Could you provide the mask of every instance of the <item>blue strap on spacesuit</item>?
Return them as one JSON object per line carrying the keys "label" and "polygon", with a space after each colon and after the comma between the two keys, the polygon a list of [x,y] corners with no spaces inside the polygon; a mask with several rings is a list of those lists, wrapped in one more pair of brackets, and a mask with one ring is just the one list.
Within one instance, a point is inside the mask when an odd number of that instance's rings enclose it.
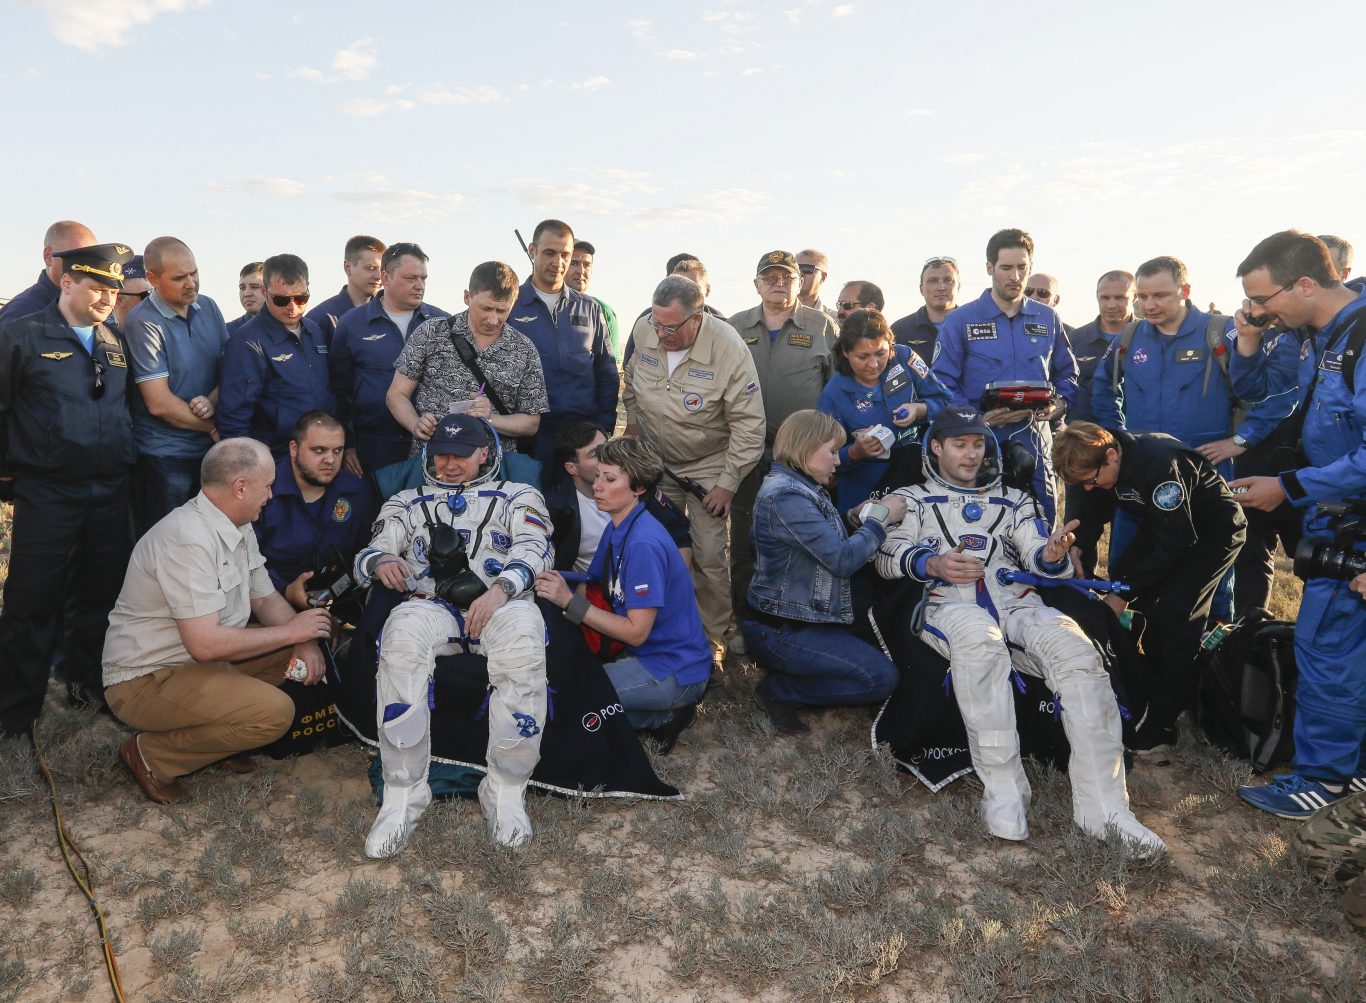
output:
{"label": "blue strap on spacesuit", "polygon": [[1000,585],[1018,584],[1036,588],[1064,586],[1073,588],[1083,593],[1092,591],[1124,595],[1132,591],[1131,587],[1125,583],[1091,579],[1055,579],[1025,571],[1000,568],[995,575]]}

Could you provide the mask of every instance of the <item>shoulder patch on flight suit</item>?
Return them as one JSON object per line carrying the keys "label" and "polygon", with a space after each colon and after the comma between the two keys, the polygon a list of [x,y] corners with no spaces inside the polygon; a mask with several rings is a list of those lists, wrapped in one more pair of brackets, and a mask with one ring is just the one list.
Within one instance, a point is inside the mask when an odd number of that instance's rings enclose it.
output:
{"label": "shoulder patch on flight suit", "polygon": [[106,356],[110,365],[116,367],[127,368],[127,364],[126,359],[123,353],[110,351],[106,351]]}
{"label": "shoulder patch on flight suit", "polygon": [[1169,512],[1177,510],[1181,505],[1185,496],[1184,488],[1178,481],[1170,480],[1159,484],[1153,491],[1153,502],[1158,509]]}
{"label": "shoulder patch on flight suit", "polygon": [[812,339],[811,335],[797,332],[791,332],[787,339],[787,343],[795,347],[808,348],[812,346]]}
{"label": "shoulder patch on flight suit", "polygon": [[[997,340],[996,324],[992,321],[982,323],[969,323],[965,325],[965,335],[967,341],[991,340]],[[936,350],[939,344],[936,343]]]}
{"label": "shoulder patch on flight suit", "polygon": [[50,353],[43,353],[41,357],[49,360],[60,361],[72,356],[73,352],[52,352]]}
{"label": "shoulder patch on flight suit", "polygon": [[751,380],[747,382],[743,390],[744,394],[747,396],[751,396],[759,390],[759,387],[756,381]]}
{"label": "shoulder patch on flight suit", "polygon": [[929,373],[929,368],[922,358],[917,354],[912,354],[910,361],[911,368],[917,375],[923,378],[927,377]]}
{"label": "shoulder patch on flight suit", "polygon": [[1033,322],[1026,322],[1024,326],[1025,333],[1030,335],[1037,336],[1047,335],[1048,331],[1047,325],[1043,323]]}

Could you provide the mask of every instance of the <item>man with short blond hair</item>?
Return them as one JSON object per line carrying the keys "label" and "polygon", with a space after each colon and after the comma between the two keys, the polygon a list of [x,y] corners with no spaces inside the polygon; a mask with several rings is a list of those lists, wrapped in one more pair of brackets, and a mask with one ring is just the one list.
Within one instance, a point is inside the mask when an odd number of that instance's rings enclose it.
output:
{"label": "man with short blond hair", "polygon": [[343,265],[347,283],[337,294],[319,304],[307,313],[307,319],[318,326],[323,335],[325,342],[329,344],[340,320],[350,311],[367,303],[380,293],[382,286],[382,258],[386,245],[375,237],[362,234],[351,237],[345,245]]}
{"label": "man with short blond hair", "polygon": [[801,277],[801,282],[798,297],[801,305],[821,311],[837,324],[838,316],[836,312],[823,304],[819,295],[824,282],[828,277],[829,263],[827,254],[811,247],[798,252],[795,257]]}
{"label": "man with short blond hair", "polygon": [[940,327],[948,313],[955,309],[960,282],[958,264],[954,258],[942,255],[929,258],[922,266],[918,287],[925,302],[920,309],[892,323],[891,327],[896,343],[909,346],[924,359],[932,358]]}
{"label": "man with short blond hair", "polygon": [[34,284],[16,295],[0,308],[0,320],[8,321],[41,311],[58,300],[60,293],[60,280],[63,271],[61,257],[63,251],[96,244],[96,238],[92,231],[83,224],[70,220],[62,220],[51,224],[45,233],[42,253],[44,267]]}

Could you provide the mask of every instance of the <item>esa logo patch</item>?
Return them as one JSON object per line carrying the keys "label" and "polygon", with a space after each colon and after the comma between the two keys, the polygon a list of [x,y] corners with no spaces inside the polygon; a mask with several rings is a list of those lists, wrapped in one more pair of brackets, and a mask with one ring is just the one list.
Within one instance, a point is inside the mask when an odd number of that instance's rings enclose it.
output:
{"label": "esa logo patch", "polygon": [[1027,322],[1024,326],[1025,333],[1032,336],[1042,336],[1048,333],[1047,325],[1042,323],[1033,323]]}
{"label": "esa logo patch", "polygon": [[[970,323],[965,325],[965,335],[967,341],[997,340],[996,326],[994,322]],[[936,343],[936,355],[939,347]]]}
{"label": "esa logo patch", "polygon": [[959,543],[967,550],[980,551],[986,549],[987,543],[987,536],[979,534],[964,534],[959,537]]}
{"label": "esa logo patch", "polygon": [[1183,502],[1185,495],[1182,485],[1176,480],[1161,482],[1153,491],[1153,503],[1160,510],[1169,512],[1177,510]]}
{"label": "esa logo patch", "polygon": [[697,413],[703,407],[704,399],[701,395],[695,392],[688,392],[683,395],[682,402],[686,410],[691,413]]}

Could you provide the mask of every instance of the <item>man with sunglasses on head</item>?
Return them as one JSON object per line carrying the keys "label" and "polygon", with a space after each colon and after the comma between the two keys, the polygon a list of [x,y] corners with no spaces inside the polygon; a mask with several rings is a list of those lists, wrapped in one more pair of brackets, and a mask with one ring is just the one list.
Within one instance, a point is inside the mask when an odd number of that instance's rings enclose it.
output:
{"label": "man with sunglasses on head", "polygon": [[132,544],[129,528],[128,483],[136,452],[127,401],[127,350],[120,336],[106,325],[132,251],[124,245],[106,244],[63,250],[58,300],[40,312],[0,323],[0,489],[15,501],[8,572],[0,618],[0,737],[24,734],[40,715],[54,652],[61,643],[68,702],[103,707],[101,656],[108,615],[116,599]]}
{"label": "man with sunglasses on head", "polygon": [[[704,312],[702,289],[685,275],[670,275],[655,288],[651,316],[637,321],[631,336],[636,348],[627,367],[624,393],[628,435],[636,435],[659,450],[667,471],[659,486],[670,502],[687,515],[692,539],[691,569],[702,620],[710,641],[714,663],[725,660],[725,634],[733,615],[730,574],[726,554],[731,503],[742,481],[758,462],[764,447],[764,408],[753,357],[732,326]],[[701,497],[683,487],[690,479],[703,493]]]}
{"label": "man with sunglasses on head", "polygon": [[925,303],[919,310],[894,322],[891,327],[896,343],[909,346],[925,360],[932,357],[940,328],[947,314],[955,309],[960,283],[958,265],[954,258],[941,255],[929,258],[922,267],[919,288]]}
{"label": "man with sunglasses on head", "polygon": [[796,259],[801,279],[798,300],[803,306],[821,311],[838,325],[838,313],[824,305],[820,297],[820,291],[828,275],[829,264],[827,255],[820,250],[809,248],[796,253]]}
{"label": "man with sunglasses on head", "polygon": [[142,257],[152,292],[129,314],[125,331],[132,377],[138,392],[131,397],[138,462],[134,477],[133,502],[135,530],[138,537],[199,491],[201,461],[214,441],[220,365],[229,334],[221,311],[213,300],[199,293],[200,281],[196,258],[184,242],[169,235],[149,241]]}
{"label": "man with sunglasses on head", "polygon": [[[833,353],[838,336],[838,324],[822,312],[800,303],[801,275],[797,260],[789,251],[775,250],[763,255],[757,263],[754,287],[762,299],[758,305],[730,316],[729,321],[751,353],[762,392],[766,423],[765,450],[759,462],[741,483],[731,503],[731,574],[733,607],[743,609],[755,559],[751,541],[754,502],[772,461],[772,442],[778,428],[789,415],[799,410],[815,409],[824,386],[834,372]],[[731,645],[740,654],[742,641]]]}
{"label": "man with sunglasses on head", "polygon": [[266,299],[264,309],[229,340],[223,354],[217,426],[222,438],[247,436],[265,443],[277,459],[286,453],[295,422],[306,412],[318,410],[336,413],[336,400],[330,383],[327,339],[317,325],[304,316],[309,297],[309,270],[302,259],[292,254],[279,254],[266,259],[263,266]]}

